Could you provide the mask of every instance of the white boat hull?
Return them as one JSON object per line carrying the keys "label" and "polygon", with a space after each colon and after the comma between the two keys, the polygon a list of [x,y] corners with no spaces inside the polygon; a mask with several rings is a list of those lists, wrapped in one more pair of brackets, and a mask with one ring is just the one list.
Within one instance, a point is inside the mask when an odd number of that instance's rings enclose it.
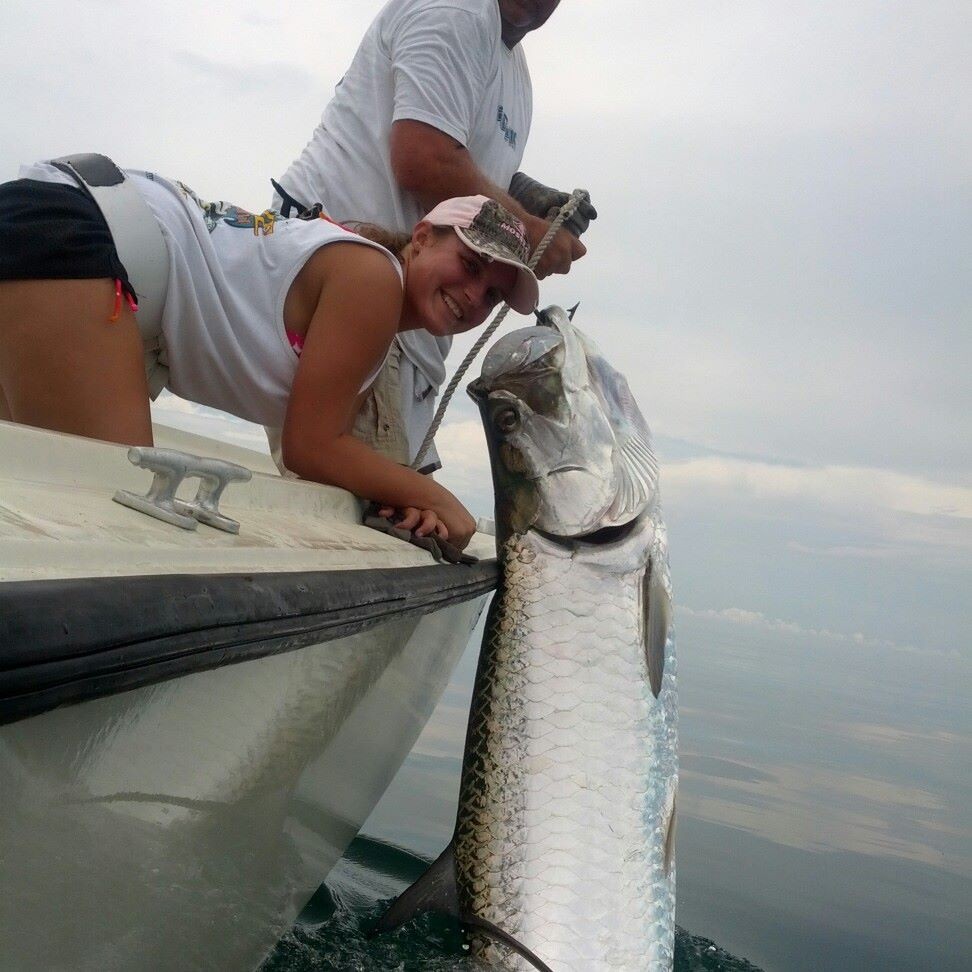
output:
{"label": "white boat hull", "polygon": [[294,919],[346,848],[386,788],[432,711],[481,609],[481,597],[415,620],[389,622],[372,631],[61,708],[0,728],[0,773],[4,782],[0,820],[3,884],[0,967],[7,970],[253,969]]}

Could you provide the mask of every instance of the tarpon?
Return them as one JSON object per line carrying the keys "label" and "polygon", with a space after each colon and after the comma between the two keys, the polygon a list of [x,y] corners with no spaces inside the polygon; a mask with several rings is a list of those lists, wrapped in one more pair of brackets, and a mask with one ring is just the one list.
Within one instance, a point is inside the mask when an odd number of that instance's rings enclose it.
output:
{"label": "tarpon", "polygon": [[480,407],[489,445],[496,500],[497,551],[502,576],[488,616],[468,725],[454,840],[421,880],[394,903],[379,925],[390,928],[421,910],[438,909],[455,913],[471,935],[473,953],[496,968],[561,972],[660,972],[673,966],[675,902],[676,680],[666,533],[660,513],[657,467],[649,431],[625,380],[558,307],[539,314],[541,325],[508,333],[493,345],[470,392]]}

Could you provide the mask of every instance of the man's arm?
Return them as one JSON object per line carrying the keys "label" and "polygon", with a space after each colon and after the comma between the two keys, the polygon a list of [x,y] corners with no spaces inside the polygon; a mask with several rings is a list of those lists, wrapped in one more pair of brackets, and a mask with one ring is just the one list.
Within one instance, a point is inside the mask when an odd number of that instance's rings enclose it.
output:
{"label": "man's arm", "polygon": [[[467,149],[452,137],[429,124],[404,118],[392,124],[390,145],[393,174],[401,188],[415,195],[427,211],[441,201],[455,196],[483,194],[497,200],[522,220],[526,227],[532,250],[536,247],[549,227],[549,221],[529,214],[506,190],[490,182],[476,165]],[[562,228],[551,241],[536,270],[537,277],[542,278],[553,273],[567,273],[573,261],[585,255],[586,246]]]}

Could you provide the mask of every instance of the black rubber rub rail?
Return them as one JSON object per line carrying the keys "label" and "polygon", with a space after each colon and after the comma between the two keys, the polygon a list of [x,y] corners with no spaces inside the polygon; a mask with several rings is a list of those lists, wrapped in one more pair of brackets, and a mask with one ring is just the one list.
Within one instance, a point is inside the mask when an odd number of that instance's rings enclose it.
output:
{"label": "black rubber rub rail", "polygon": [[469,565],[260,574],[164,575],[11,582],[0,584],[0,724],[15,721],[63,705],[112,694],[191,673],[292,650],[358,633],[398,617],[426,614],[494,590],[499,575],[495,559]]}

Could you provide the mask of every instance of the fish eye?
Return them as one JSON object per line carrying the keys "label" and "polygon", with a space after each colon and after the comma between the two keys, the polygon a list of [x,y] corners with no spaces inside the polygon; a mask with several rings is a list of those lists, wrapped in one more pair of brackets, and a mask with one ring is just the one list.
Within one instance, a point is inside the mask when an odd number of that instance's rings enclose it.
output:
{"label": "fish eye", "polygon": [[495,415],[493,420],[496,427],[500,432],[506,433],[510,433],[514,431],[518,428],[520,423],[518,413],[516,409],[511,407],[506,407],[499,410]]}

